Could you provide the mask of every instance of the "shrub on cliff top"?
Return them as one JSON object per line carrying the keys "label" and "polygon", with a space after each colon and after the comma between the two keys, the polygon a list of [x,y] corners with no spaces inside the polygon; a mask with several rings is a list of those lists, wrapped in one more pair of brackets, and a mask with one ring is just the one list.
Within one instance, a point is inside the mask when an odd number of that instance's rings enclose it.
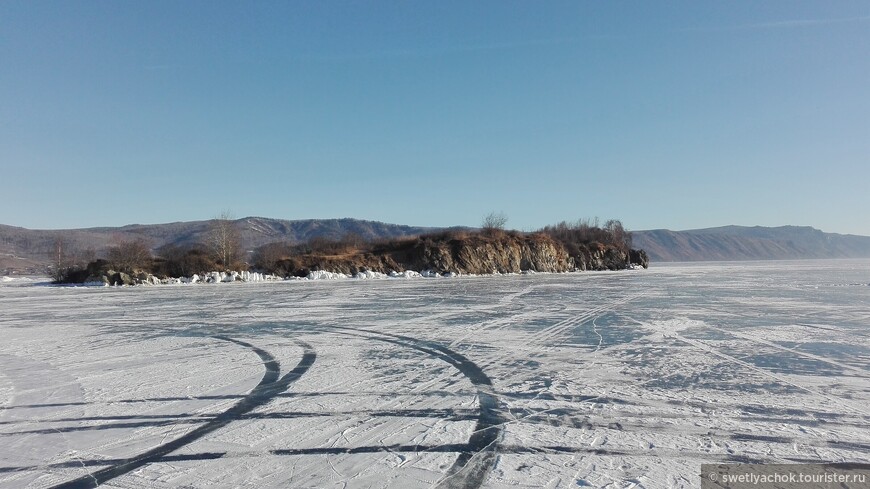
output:
{"label": "shrub on cliff top", "polygon": [[496,213],[497,212],[492,212],[485,216],[482,222],[481,229],[484,234],[494,234],[504,230],[508,219],[506,215],[502,212]]}
{"label": "shrub on cliff top", "polygon": [[581,246],[585,248],[595,243],[615,247],[627,253],[631,247],[631,233],[627,231],[619,220],[608,220],[603,227],[598,227],[598,220],[582,219],[572,223],[564,221],[544,228],[540,231],[549,235],[563,244],[572,256],[576,254]]}

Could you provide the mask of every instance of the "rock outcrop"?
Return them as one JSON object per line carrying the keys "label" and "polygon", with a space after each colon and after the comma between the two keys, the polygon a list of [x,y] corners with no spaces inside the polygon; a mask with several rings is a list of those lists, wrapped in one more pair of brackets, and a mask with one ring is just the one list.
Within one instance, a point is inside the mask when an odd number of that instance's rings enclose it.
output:
{"label": "rock outcrop", "polygon": [[109,262],[105,260],[97,260],[88,264],[86,268],[72,272],[69,277],[68,282],[75,283],[83,283],[95,285],[102,284],[102,285],[123,286],[146,284],[159,284],[161,280],[150,273],[144,271],[138,270],[128,272],[114,270]]}
{"label": "rock outcrop", "polygon": [[644,269],[648,268],[650,259],[648,255],[645,250],[641,249],[631,249],[630,252],[630,264],[637,265],[643,267]]}
{"label": "rock outcrop", "polygon": [[392,242],[363,253],[348,253],[340,255],[301,255],[279,261],[279,273],[304,277],[315,271],[327,271],[352,276],[362,272],[388,273],[410,271],[427,271],[439,274],[478,274],[534,272],[561,272],[589,270],[618,270],[628,268],[632,263],[645,267],[649,264],[645,253],[636,251],[628,252],[617,247],[598,244],[578,247],[572,255],[563,244],[546,234],[526,234],[514,232],[486,233],[445,233]]}
{"label": "rock outcrop", "polygon": [[562,246],[546,235],[518,235],[500,234],[494,236],[474,235],[441,241],[431,240],[421,240],[414,249],[419,255],[419,265],[421,269],[434,271],[438,273],[480,274],[503,273],[518,273],[524,271],[549,272],[561,272],[575,269],[575,263]]}
{"label": "rock outcrop", "polygon": [[338,276],[392,276],[413,274],[430,276],[502,274],[528,272],[563,272],[593,270],[617,270],[629,268],[632,264],[647,267],[649,260],[645,252],[627,249],[624,244],[580,243],[567,243],[546,233],[525,233],[495,230],[488,232],[453,231],[369,244],[363,248],[353,246],[313,248],[278,259],[265,271],[271,275],[261,277],[256,272],[214,272],[200,271],[187,279],[173,278],[166,272],[165,267],[151,270],[115,270],[107,260],[92,261],[86,269],[76,270],[70,274],[68,282],[110,285],[131,285],[184,282],[228,282],[258,280],[264,277],[307,277],[331,274]]}

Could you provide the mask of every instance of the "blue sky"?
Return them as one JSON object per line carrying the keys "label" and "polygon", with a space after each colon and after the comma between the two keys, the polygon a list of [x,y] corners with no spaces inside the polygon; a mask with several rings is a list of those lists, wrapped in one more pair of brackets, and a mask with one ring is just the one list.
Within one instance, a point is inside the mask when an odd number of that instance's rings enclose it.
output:
{"label": "blue sky", "polygon": [[629,229],[684,229],[724,225],[811,225],[829,232],[870,234],[870,2],[332,2],[102,1],[52,2],[3,0],[0,13],[0,223],[35,228],[62,228],[209,219],[228,209],[238,217],[253,215],[291,219],[351,217],[426,226],[477,225],[488,211],[504,211],[512,228],[531,230],[556,221],[598,216],[621,219]]}

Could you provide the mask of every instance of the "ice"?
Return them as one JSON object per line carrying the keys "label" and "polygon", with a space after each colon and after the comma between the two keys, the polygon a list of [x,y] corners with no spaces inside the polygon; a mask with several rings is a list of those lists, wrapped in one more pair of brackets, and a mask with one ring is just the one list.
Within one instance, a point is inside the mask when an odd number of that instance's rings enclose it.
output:
{"label": "ice", "polygon": [[[37,279],[33,277],[20,277],[4,276],[0,278],[0,286],[27,286],[35,284],[37,281]],[[45,278],[41,280],[47,281],[50,279]]]}
{"label": "ice", "polygon": [[95,477],[113,487],[698,487],[701,463],[764,462],[870,462],[870,287],[841,285],[868,283],[870,261],[847,261],[730,263],[658,266],[645,271],[465,277],[434,281],[412,273],[343,275],[312,272],[308,280],[282,281],[246,272],[207,274],[174,286],[92,287],[3,286],[0,294],[0,487],[45,487]]}
{"label": "ice", "polygon": [[341,273],[320,270],[309,272],[306,278],[310,280],[333,280],[349,278],[349,276],[345,274]]}
{"label": "ice", "polygon": [[367,270],[363,270],[354,275],[354,278],[361,279],[385,279],[391,276],[384,273],[371,271]]}
{"label": "ice", "polygon": [[391,272],[389,276],[395,278],[420,278],[423,276],[419,272],[413,271],[408,270],[403,272]]}

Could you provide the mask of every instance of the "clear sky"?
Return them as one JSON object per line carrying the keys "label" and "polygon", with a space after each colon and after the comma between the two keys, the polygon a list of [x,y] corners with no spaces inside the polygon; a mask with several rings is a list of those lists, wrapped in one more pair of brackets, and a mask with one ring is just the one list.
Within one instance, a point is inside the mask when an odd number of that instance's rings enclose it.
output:
{"label": "clear sky", "polygon": [[366,2],[70,1],[2,0],[0,14],[0,223],[35,228],[62,228],[209,219],[228,209],[238,218],[251,215],[291,219],[349,217],[425,226],[478,225],[489,211],[504,211],[509,227],[531,230],[552,222],[596,216],[621,219],[629,229],[684,229],[725,225],[811,225],[826,231],[870,235],[870,1],[544,2]]}

